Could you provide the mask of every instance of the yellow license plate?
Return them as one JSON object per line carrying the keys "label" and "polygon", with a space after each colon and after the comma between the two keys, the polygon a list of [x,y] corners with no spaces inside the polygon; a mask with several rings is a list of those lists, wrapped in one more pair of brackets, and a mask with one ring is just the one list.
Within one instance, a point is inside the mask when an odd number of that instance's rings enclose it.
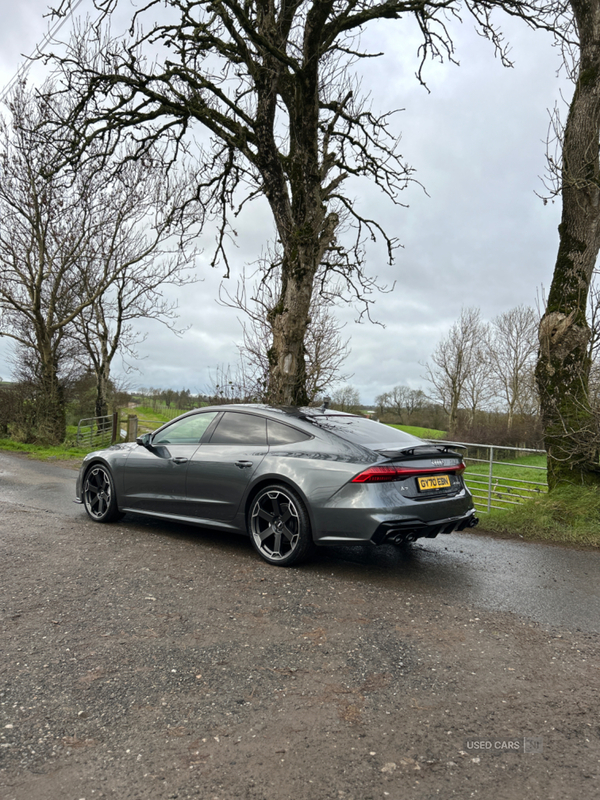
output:
{"label": "yellow license plate", "polygon": [[418,484],[420,490],[429,490],[447,488],[451,486],[449,475],[438,475],[440,476],[422,477],[417,478]]}

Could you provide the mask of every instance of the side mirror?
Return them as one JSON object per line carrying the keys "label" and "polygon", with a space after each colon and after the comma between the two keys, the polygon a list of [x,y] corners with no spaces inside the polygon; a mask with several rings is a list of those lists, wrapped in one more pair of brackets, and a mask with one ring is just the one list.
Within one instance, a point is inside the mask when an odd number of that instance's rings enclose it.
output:
{"label": "side mirror", "polygon": [[136,444],[145,448],[149,449],[151,445],[151,433],[146,433],[136,438]]}

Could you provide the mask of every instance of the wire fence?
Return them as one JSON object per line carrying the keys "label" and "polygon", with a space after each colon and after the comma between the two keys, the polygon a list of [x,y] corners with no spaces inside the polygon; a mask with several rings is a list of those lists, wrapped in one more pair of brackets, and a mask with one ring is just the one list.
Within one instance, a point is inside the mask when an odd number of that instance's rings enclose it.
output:
{"label": "wire fence", "polygon": [[442,440],[430,440],[437,444],[441,443],[458,447],[465,448],[464,459],[467,469],[464,474],[465,481],[473,496],[475,506],[481,513],[489,513],[493,510],[505,510],[548,492],[547,476],[546,451],[529,448],[454,442]]}

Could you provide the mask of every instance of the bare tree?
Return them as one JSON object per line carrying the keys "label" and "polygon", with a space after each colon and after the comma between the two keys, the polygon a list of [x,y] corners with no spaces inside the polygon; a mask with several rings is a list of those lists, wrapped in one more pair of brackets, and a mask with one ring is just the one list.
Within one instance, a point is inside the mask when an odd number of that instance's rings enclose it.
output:
{"label": "bare tree", "polygon": [[[132,198],[126,170],[115,176],[92,157],[76,170],[64,163],[65,136],[58,138],[50,122],[69,114],[69,106],[48,100],[51,93],[48,87],[30,95],[21,87],[11,100],[9,121],[0,125],[0,220],[0,335],[11,338],[18,345],[21,362],[37,382],[45,411],[39,420],[39,435],[53,441],[61,441],[66,433],[62,380],[74,357],[72,331],[76,320],[90,309],[132,264],[146,260],[170,224],[169,210],[165,206],[139,209]],[[145,245],[133,257],[126,247],[128,233],[135,235],[142,223],[150,226]],[[96,144],[93,148],[100,161],[107,157]]]}
{"label": "bare tree", "polygon": [[39,436],[55,441],[64,439],[65,423],[61,377],[67,357],[66,335],[76,316],[106,289],[112,276],[97,274],[94,282],[89,281],[86,274],[93,262],[93,245],[104,237],[108,188],[100,176],[55,167],[60,156],[57,141],[47,132],[45,125],[51,113],[45,95],[29,96],[22,87],[14,97],[9,109],[10,119],[0,127],[0,265],[0,332],[19,345],[19,361],[29,376],[37,381],[44,408],[39,420]]}
{"label": "bare tree", "polygon": [[[224,304],[243,311],[245,316],[242,320],[243,342],[239,347],[241,372],[245,375],[245,385],[252,388],[252,393],[257,399],[266,400],[268,396],[270,362],[273,357],[273,333],[269,319],[281,295],[281,272],[279,267],[263,260],[253,277],[254,281],[250,286],[244,271],[238,285],[234,296],[222,287],[221,300]],[[341,327],[333,315],[333,303],[339,293],[333,286],[329,286],[326,294],[318,292],[313,295],[309,309],[309,317],[305,339],[305,368],[307,401],[311,402],[332,384],[346,380],[349,376],[341,373],[342,366],[350,351],[348,340],[342,337]]]}
{"label": "bare tree", "polygon": [[[228,221],[248,201],[262,194],[269,204],[281,257],[281,291],[268,319],[273,337],[269,367],[268,397],[274,402],[301,404],[306,403],[305,342],[318,269],[342,279],[346,295],[368,304],[375,282],[364,270],[363,238],[382,237],[391,260],[395,242],[353,199],[356,189],[346,188],[349,177],[371,181],[395,204],[412,174],[397,151],[397,139],[390,126],[390,114],[376,115],[361,92],[353,67],[361,58],[375,56],[360,49],[359,32],[373,20],[412,18],[421,37],[419,75],[426,58],[454,58],[446,19],[464,7],[506,62],[506,47],[489,17],[496,5],[535,24],[545,24],[539,3],[522,0],[336,0],[287,0],[277,3],[200,0],[170,0],[166,3],[150,0],[135,12],[128,37],[116,42],[107,38],[100,22],[80,32],[61,59],[65,84],[82,98],[71,124],[84,148],[91,139],[118,137],[134,130],[141,152],[151,140],[170,138],[173,159],[190,143],[189,130],[195,122],[212,137],[202,153],[203,170],[198,174],[196,188],[218,221],[216,257],[227,263],[226,242],[232,231]],[[94,0],[104,22],[110,20],[119,0]],[[72,0],[63,0],[56,13],[63,14],[71,9]],[[145,57],[144,49],[151,48],[152,62]]]}
{"label": "bare tree", "polygon": [[588,389],[589,393],[590,403],[596,414],[600,411],[600,363],[597,358],[591,365],[589,379],[589,385]]}
{"label": "bare tree", "polygon": [[411,390],[405,386],[395,386],[387,395],[387,402],[388,410],[397,417],[401,424],[404,420],[404,417],[409,394]]}
{"label": "bare tree", "polygon": [[531,380],[538,348],[537,331],[539,318],[531,307],[520,305],[496,317],[491,323],[489,345],[487,355],[496,383],[496,391],[506,405],[507,411],[507,429],[511,429],[515,413],[525,413],[531,408],[532,402],[531,392],[532,388]]}
{"label": "bare tree", "polygon": [[424,408],[428,400],[427,396],[423,390],[419,389],[409,389],[406,398],[406,409],[409,419],[415,412]]}
{"label": "bare tree", "polygon": [[337,410],[354,413],[358,413],[360,410],[360,396],[358,391],[356,388],[349,385],[345,385],[334,391],[331,397],[331,406]]}
{"label": "bare tree", "polygon": [[113,283],[75,318],[70,336],[81,345],[79,358],[83,366],[91,366],[96,378],[95,414],[100,417],[108,414],[108,390],[111,366],[118,352],[127,360],[137,358],[136,348],[146,337],[135,326],[135,320],[154,319],[164,324],[177,334],[183,333],[174,326],[177,315],[177,302],[166,300],[161,290],[167,285],[182,286],[191,282],[190,265],[194,264],[195,252],[189,252],[185,239],[169,240],[171,215],[156,217],[156,209],[164,209],[178,204],[181,196],[181,182],[165,174],[153,164],[130,160],[121,169],[119,175],[123,190],[120,197],[119,247],[96,253],[98,261],[106,259],[111,263],[105,265],[107,273],[116,275]]}
{"label": "bare tree", "polygon": [[598,284],[598,271],[594,270],[588,298],[588,319],[590,330],[590,337],[588,347],[588,353],[592,364],[596,359],[600,346],[600,287]]}
{"label": "bare tree", "polygon": [[391,390],[377,397],[376,402],[381,416],[387,413],[393,414],[401,423],[406,422],[415,411],[423,407],[427,399],[425,394],[421,389],[416,390],[406,386],[398,385]]}
{"label": "bare tree", "polygon": [[379,417],[383,417],[387,412],[389,407],[390,393],[386,392],[379,395],[375,398],[375,404],[378,412]]}
{"label": "bare tree", "polygon": [[260,401],[261,397],[256,395],[253,377],[248,375],[243,362],[236,364],[219,365],[210,376],[209,383],[204,393],[211,404],[240,403],[250,403]]}
{"label": "bare tree", "polygon": [[590,361],[590,371],[588,379],[588,388],[589,400],[592,411],[596,416],[600,411],[600,287],[598,281],[598,270],[594,270],[588,301],[588,318],[590,330],[590,338],[588,348],[588,353]]}
{"label": "bare tree", "polygon": [[496,392],[493,377],[492,367],[489,355],[489,340],[490,330],[488,324],[482,323],[479,335],[474,345],[471,360],[471,367],[466,377],[464,385],[464,403],[468,410],[468,421],[469,427],[473,426],[477,412],[485,408],[495,396]]}
{"label": "bare tree", "polygon": [[436,398],[439,399],[449,416],[449,430],[451,434],[456,428],[459,406],[464,399],[466,382],[472,377],[480,362],[478,355],[481,343],[485,336],[485,327],[480,318],[480,310],[476,308],[463,308],[459,320],[452,325],[448,334],[440,340],[431,357],[432,364],[426,363],[426,379],[432,384]]}

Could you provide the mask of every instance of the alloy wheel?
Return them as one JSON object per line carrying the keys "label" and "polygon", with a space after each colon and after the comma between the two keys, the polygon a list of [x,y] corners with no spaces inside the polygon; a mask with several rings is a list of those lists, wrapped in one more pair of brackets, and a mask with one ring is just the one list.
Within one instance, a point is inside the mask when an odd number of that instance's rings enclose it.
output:
{"label": "alloy wheel", "polygon": [[301,528],[301,523],[298,510],[294,501],[287,492],[279,489],[270,489],[259,494],[255,500],[252,508],[250,520],[251,535],[258,552],[269,561],[274,562],[289,559],[297,548],[300,540]]}
{"label": "alloy wheel", "polygon": [[112,496],[112,484],[110,476],[105,468],[98,466],[91,469],[86,475],[84,489],[84,502],[86,510],[93,519],[100,521],[106,517],[111,507]]}

